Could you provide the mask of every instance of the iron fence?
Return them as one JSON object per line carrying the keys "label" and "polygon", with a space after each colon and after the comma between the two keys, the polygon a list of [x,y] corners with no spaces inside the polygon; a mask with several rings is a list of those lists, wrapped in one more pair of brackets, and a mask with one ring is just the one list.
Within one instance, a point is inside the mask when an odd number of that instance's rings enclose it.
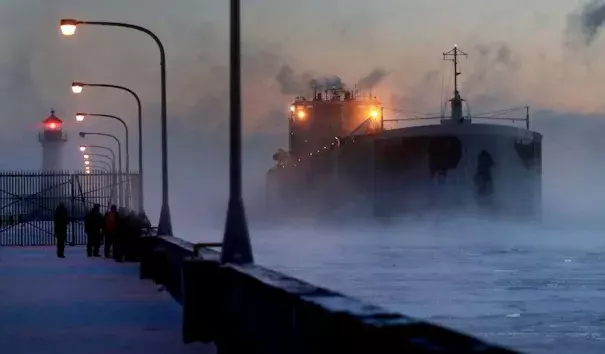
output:
{"label": "iron fence", "polygon": [[53,217],[54,211],[59,204],[64,204],[68,209],[70,216],[70,225],[68,231],[68,242],[72,245],[81,245],[86,243],[86,237],[83,224],[84,217],[94,204],[100,204],[104,210],[113,204],[126,207],[138,205],[139,195],[128,193],[120,198],[118,185],[125,185],[131,188],[121,188],[125,190],[138,190],[139,174],[135,173],[121,175],[117,174],[100,172],[85,173],[78,172],[12,171],[0,171],[0,246],[46,246],[55,244]]}

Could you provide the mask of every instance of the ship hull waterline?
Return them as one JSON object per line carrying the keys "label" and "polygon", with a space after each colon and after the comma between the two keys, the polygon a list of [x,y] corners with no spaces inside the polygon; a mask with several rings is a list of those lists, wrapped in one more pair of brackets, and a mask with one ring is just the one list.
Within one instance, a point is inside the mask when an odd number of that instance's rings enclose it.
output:
{"label": "ship hull waterline", "polygon": [[512,126],[468,123],[419,126],[385,131],[379,134],[354,137],[339,147],[331,146],[317,154],[280,168],[275,168],[268,173],[266,203],[269,212],[282,218],[355,219],[368,217],[374,219],[394,218],[415,215],[478,215],[533,220],[540,219],[542,192],[542,137],[539,133]]}

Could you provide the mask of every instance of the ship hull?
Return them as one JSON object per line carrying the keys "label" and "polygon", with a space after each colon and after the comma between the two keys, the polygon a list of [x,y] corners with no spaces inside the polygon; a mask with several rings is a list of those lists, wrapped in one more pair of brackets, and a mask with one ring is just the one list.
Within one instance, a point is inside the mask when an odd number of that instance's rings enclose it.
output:
{"label": "ship hull", "polygon": [[283,217],[344,218],[376,217],[387,218],[412,215],[443,214],[486,214],[494,216],[533,219],[539,218],[541,213],[542,136],[538,133],[516,127],[470,123],[466,124],[446,124],[406,128],[388,131],[375,135],[361,136],[350,140],[338,147],[324,147],[317,154],[270,172],[267,181],[267,208]]}

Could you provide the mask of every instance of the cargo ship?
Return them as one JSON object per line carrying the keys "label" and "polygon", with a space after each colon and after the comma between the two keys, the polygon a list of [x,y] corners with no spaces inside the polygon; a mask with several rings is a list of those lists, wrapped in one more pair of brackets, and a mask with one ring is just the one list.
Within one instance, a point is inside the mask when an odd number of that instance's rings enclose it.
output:
{"label": "cargo ship", "polygon": [[[449,101],[449,113],[434,117],[415,117],[400,119],[385,119],[385,108],[377,98],[338,88],[313,93],[313,98],[297,97],[289,108],[289,145],[287,150],[281,148],[272,156],[276,164],[267,172],[266,205],[274,216],[345,218],[372,217],[391,218],[406,215],[420,215],[429,213],[466,214],[486,213],[498,216],[510,216],[534,219],[541,215],[542,134],[530,130],[529,107],[524,107],[524,117],[504,117],[500,114],[472,116],[469,109],[464,113],[464,101],[458,89],[459,60],[468,55],[456,46],[442,55],[444,60],[453,61],[453,96]],[[415,121],[416,125],[397,128],[384,128],[396,121]],[[525,121],[525,126],[518,126],[518,121]]]}

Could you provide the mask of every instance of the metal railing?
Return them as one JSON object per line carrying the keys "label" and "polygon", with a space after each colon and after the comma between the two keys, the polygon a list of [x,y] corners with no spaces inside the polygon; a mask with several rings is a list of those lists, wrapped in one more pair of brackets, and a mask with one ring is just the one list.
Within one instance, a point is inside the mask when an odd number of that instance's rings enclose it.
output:
{"label": "metal railing", "polygon": [[510,350],[486,343],[470,336],[443,327],[404,316],[327,289],[316,286],[260,266],[249,264],[244,265],[220,264],[220,253],[206,247],[220,247],[220,243],[196,244],[173,237],[143,237],[141,253],[140,275],[142,279],[152,279],[163,286],[183,307],[183,339],[185,343],[196,342],[215,343],[219,353],[305,354],[309,353],[354,354],[430,353],[515,353]]}

